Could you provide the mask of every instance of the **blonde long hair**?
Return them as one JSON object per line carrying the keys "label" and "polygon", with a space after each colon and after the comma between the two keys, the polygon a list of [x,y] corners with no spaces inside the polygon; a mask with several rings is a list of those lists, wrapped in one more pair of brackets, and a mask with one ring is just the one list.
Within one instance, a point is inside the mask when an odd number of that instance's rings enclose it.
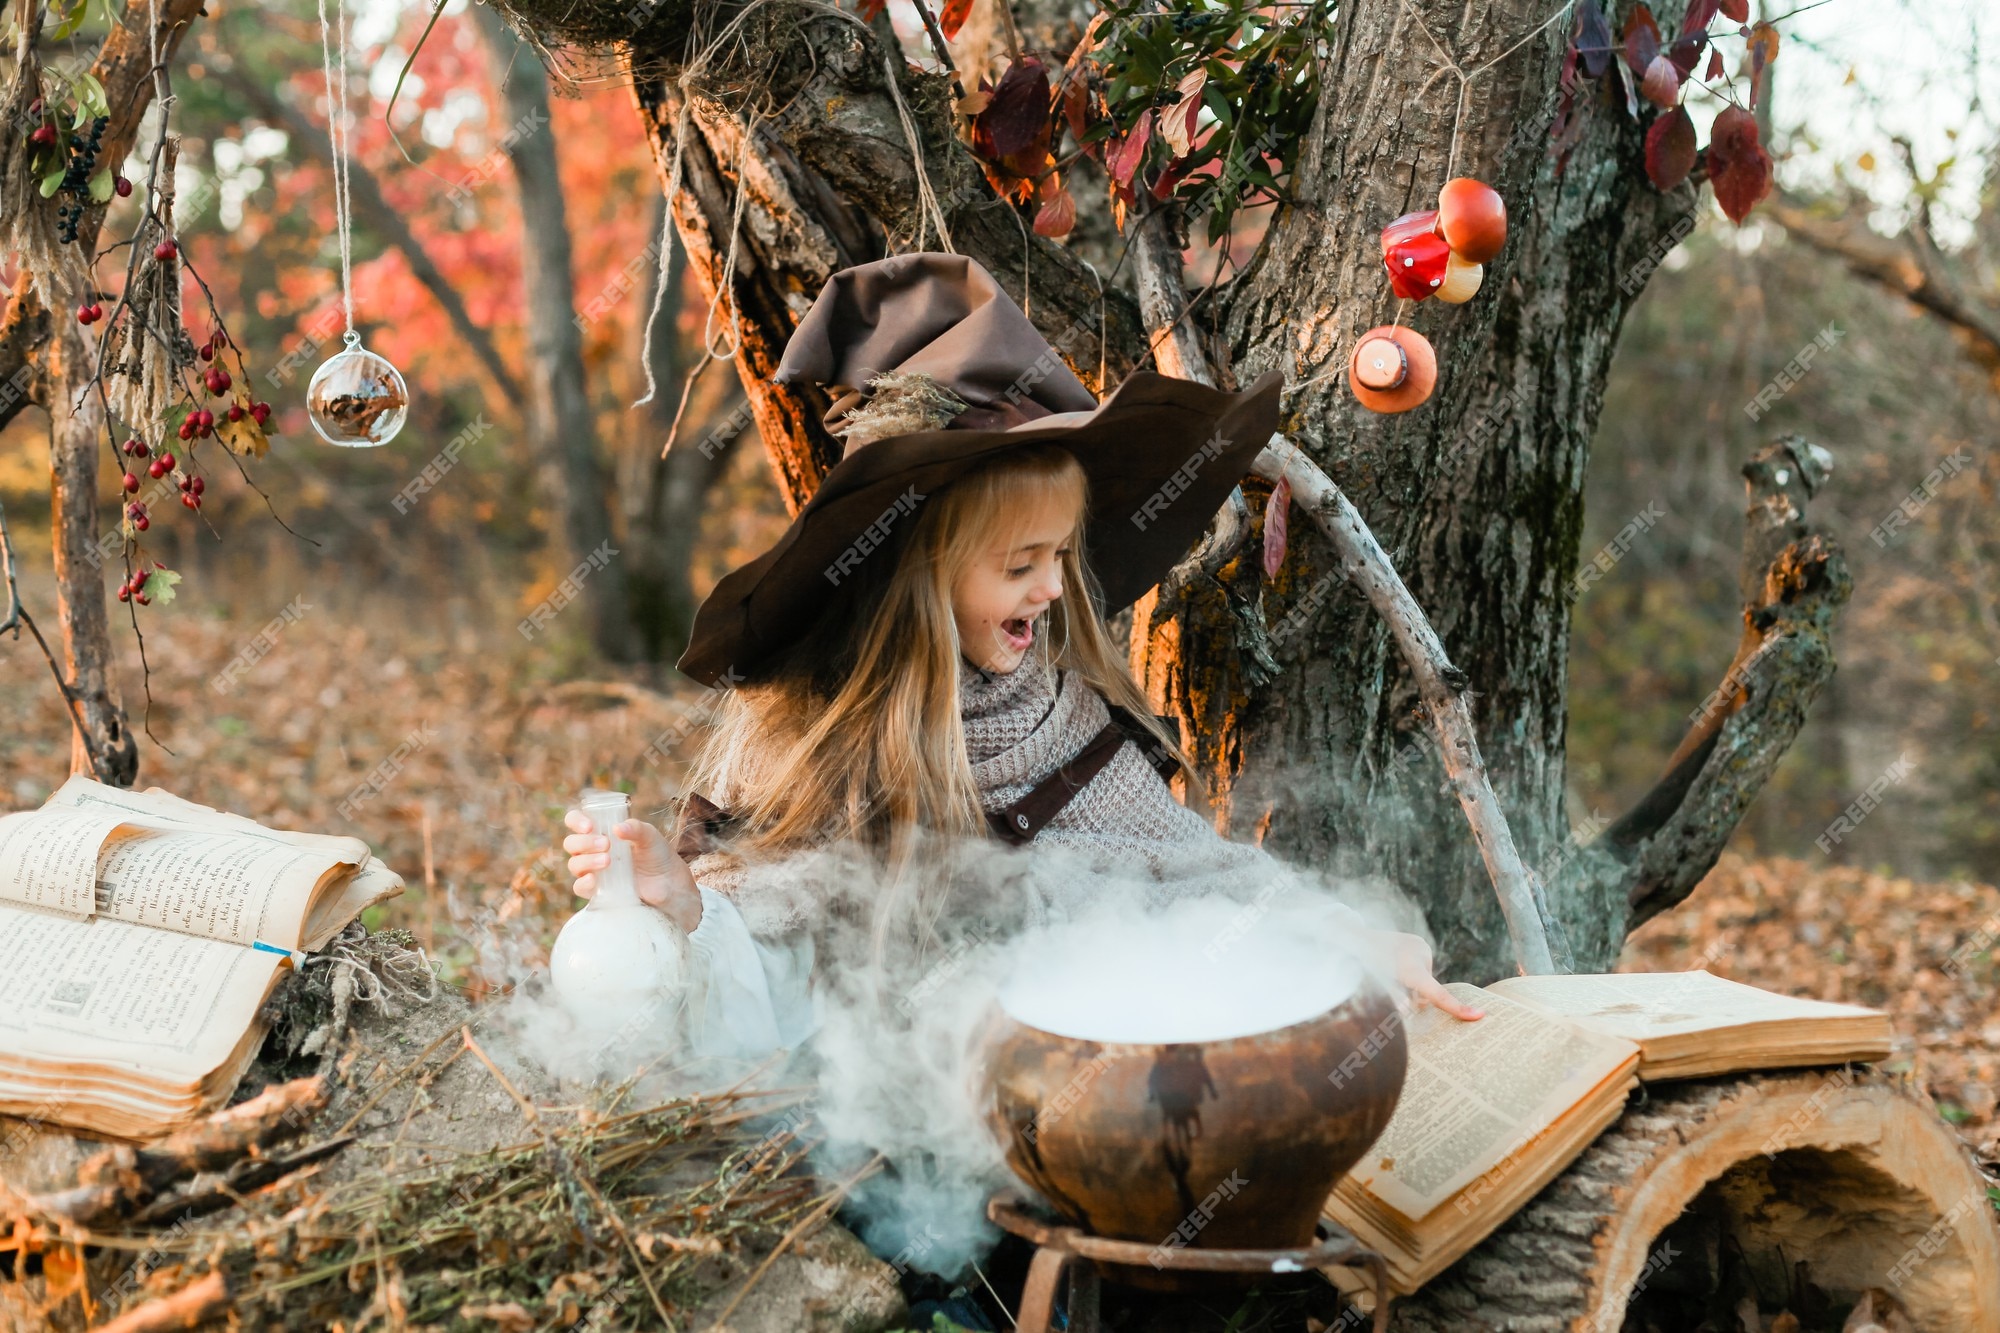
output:
{"label": "blonde long hair", "polygon": [[1050,665],[1073,670],[1110,702],[1132,711],[1198,784],[1174,737],[1162,729],[1115,647],[1099,610],[1101,595],[1083,557],[1087,478],[1072,454],[1054,443],[1025,446],[957,478],[924,501],[916,522],[865,557],[845,587],[836,588],[812,629],[756,681],[737,688],[721,701],[721,715],[689,772],[689,782],[738,817],[729,845],[749,859],[842,840],[877,852],[894,882],[905,881],[916,846],[936,834],[952,841],[986,836],[988,829],[970,764],[959,711],[960,672],[967,669],[952,607],[952,590],[961,572],[1045,505],[1064,505],[1076,522],[1062,566],[1064,592],[1043,615]]}

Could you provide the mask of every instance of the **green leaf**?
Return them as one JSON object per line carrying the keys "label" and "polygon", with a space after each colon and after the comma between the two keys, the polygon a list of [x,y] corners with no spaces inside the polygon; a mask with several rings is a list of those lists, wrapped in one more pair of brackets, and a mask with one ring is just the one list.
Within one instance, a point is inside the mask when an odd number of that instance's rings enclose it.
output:
{"label": "green leaf", "polygon": [[173,601],[176,595],[176,585],[182,580],[182,575],[177,571],[165,568],[155,568],[149,576],[144,590],[156,603],[164,605]]}
{"label": "green leaf", "polygon": [[93,202],[99,204],[107,203],[114,194],[113,172],[106,167],[91,178],[89,184],[89,193]]}
{"label": "green leaf", "polygon": [[42,177],[39,192],[41,197],[45,199],[52,197],[60,187],[66,175],[66,168],[59,166]]}
{"label": "green leaf", "polygon": [[79,76],[79,100],[85,104],[94,116],[109,116],[108,96],[100,80],[92,72],[86,71]]}
{"label": "green leaf", "polygon": [[53,40],[59,41],[67,39],[80,29],[88,14],[87,0],[78,0],[74,10],[63,15],[59,25],[53,35]]}

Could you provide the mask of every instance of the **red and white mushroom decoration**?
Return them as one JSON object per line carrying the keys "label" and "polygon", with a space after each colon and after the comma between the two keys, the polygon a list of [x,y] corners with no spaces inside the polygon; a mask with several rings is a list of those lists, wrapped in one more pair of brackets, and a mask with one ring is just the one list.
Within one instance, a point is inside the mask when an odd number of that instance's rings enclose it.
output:
{"label": "red and white mushroom decoration", "polygon": [[[1479,292],[1485,266],[1503,247],[1506,236],[1506,208],[1497,191],[1472,177],[1458,177],[1442,186],[1437,208],[1407,214],[1392,221],[1381,232],[1381,251],[1393,291],[1400,298],[1419,301],[1435,296],[1447,304],[1461,304]],[[1382,414],[1408,411],[1427,400],[1436,384],[1436,356],[1427,339],[1412,329],[1385,325],[1363,335],[1350,362],[1350,386],[1363,406]]]}

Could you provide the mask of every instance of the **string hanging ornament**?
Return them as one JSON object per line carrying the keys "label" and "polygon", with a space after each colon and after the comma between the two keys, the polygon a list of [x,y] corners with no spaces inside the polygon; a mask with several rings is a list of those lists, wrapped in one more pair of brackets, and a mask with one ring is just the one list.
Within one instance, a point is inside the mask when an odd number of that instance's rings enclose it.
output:
{"label": "string hanging ornament", "polygon": [[307,388],[307,411],[314,430],[328,444],[345,447],[385,446],[398,434],[408,416],[409,398],[406,382],[391,361],[364,348],[354,325],[351,279],[351,233],[348,183],[349,137],[345,15],[344,0],[336,0],[338,60],[338,79],[333,49],[337,39],[329,27],[326,0],[319,0],[318,12],[329,113],[337,233],[341,264],[341,286],[345,319],[344,348],[318,367]]}

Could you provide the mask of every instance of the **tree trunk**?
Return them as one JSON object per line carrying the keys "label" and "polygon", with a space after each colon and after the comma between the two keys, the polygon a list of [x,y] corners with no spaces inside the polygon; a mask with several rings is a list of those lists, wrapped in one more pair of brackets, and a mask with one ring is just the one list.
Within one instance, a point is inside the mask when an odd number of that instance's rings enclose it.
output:
{"label": "tree trunk", "polygon": [[[672,447],[662,454],[681,408],[681,392],[690,368],[678,325],[686,262],[683,250],[674,248],[664,280],[656,268],[643,292],[642,309],[651,309],[657,287],[665,286],[665,301],[657,321],[641,322],[635,331],[633,365],[649,341],[657,388],[644,410],[646,426],[622,454],[620,496],[633,614],[649,660],[672,662],[686,644],[696,606],[690,569],[708,496],[751,427],[749,408],[732,374],[705,365],[695,380]],[[663,195],[652,202],[650,235],[658,237],[667,216]]]}
{"label": "tree trunk", "polygon": [[613,547],[607,489],[583,365],[581,333],[574,306],[571,243],[549,112],[547,74],[537,58],[490,8],[480,5],[472,11],[484,35],[496,87],[502,94],[506,130],[503,142],[518,183],[523,232],[523,261],[533,390],[530,418],[545,493],[558,508],[552,543],[562,567],[577,579],[590,622],[589,637],[599,652],[613,661],[633,661],[638,655],[622,563]]}
{"label": "tree trunk", "polygon": [[1568,1333],[1572,1329],[1689,1328],[1702,1320],[1689,1306],[1712,1302],[1732,1316],[1742,1294],[1756,1295],[1768,1315],[1788,1304],[1800,1316],[1798,1286],[1808,1282],[1841,1313],[1871,1287],[1895,1295],[1922,1333],[2000,1332],[2000,1252],[1979,1173],[1956,1135],[1927,1102],[1874,1071],[1833,1069],[1654,1085],[1568,1168],[1464,1258],[1392,1308],[1395,1333]]}
{"label": "tree trunk", "polygon": [[68,688],[75,701],[70,770],[116,786],[132,786],[138,771],[137,747],[127,725],[115,674],[98,537],[100,524],[97,481],[106,422],[101,399],[87,390],[93,358],[81,330],[71,321],[58,320],[47,367],[55,397],[51,419],[52,506],[51,525],[54,571],[59,592],[58,609]]}
{"label": "tree trunk", "polygon": [[[1641,127],[1587,82],[1578,94],[1588,125],[1561,172],[1545,150],[1568,28],[1531,0],[1499,0],[1467,10],[1431,2],[1342,7],[1332,23],[1315,120],[1265,244],[1194,316],[1218,379],[1227,387],[1279,366],[1292,382],[1283,431],[1353,498],[1463,672],[1493,785],[1582,971],[1610,966],[1630,926],[1684,896],[1708,869],[1832,668],[1829,627],[1848,585],[1837,546],[1805,525],[1802,506],[1832,460],[1802,440],[1751,460],[1744,647],[1651,795],[1585,850],[1572,841],[1563,810],[1567,639],[1588,447],[1623,317],[1696,201],[1692,185],[1661,196],[1644,180]],[[1148,356],[1139,303],[997,201],[953,123],[949,78],[910,69],[884,26],[773,5],[748,12],[693,80],[694,105],[683,106],[688,11],[648,7],[625,53],[681,240],[726,329],[734,311],[735,360],[788,502],[796,511],[838,451],[820,424],[825,400],[768,384],[791,329],[834,269],[917,247],[954,249],[984,264],[1100,395]],[[1155,621],[1150,597],[1134,610],[1133,666],[1161,710],[1179,713],[1224,830],[1329,871],[1389,874],[1419,904],[1438,940],[1440,970],[1477,981],[1516,970],[1497,900],[1414,705],[1418,696],[1383,624],[1360,598],[1343,597],[1327,544],[1304,532],[1268,590],[1253,558],[1234,559]],[[1357,333],[1396,317],[1375,241],[1380,226],[1430,202],[1450,174],[1484,178],[1509,200],[1510,236],[1474,302],[1405,312],[1440,350],[1437,401],[1400,417],[1373,416],[1355,405],[1343,380]],[[519,18],[549,41],[604,33],[609,10],[542,11],[514,0]],[[1440,51],[1478,73],[1462,97]],[[1263,634],[1299,609],[1303,626]],[[1265,487],[1244,487],[1259,512]]]}

